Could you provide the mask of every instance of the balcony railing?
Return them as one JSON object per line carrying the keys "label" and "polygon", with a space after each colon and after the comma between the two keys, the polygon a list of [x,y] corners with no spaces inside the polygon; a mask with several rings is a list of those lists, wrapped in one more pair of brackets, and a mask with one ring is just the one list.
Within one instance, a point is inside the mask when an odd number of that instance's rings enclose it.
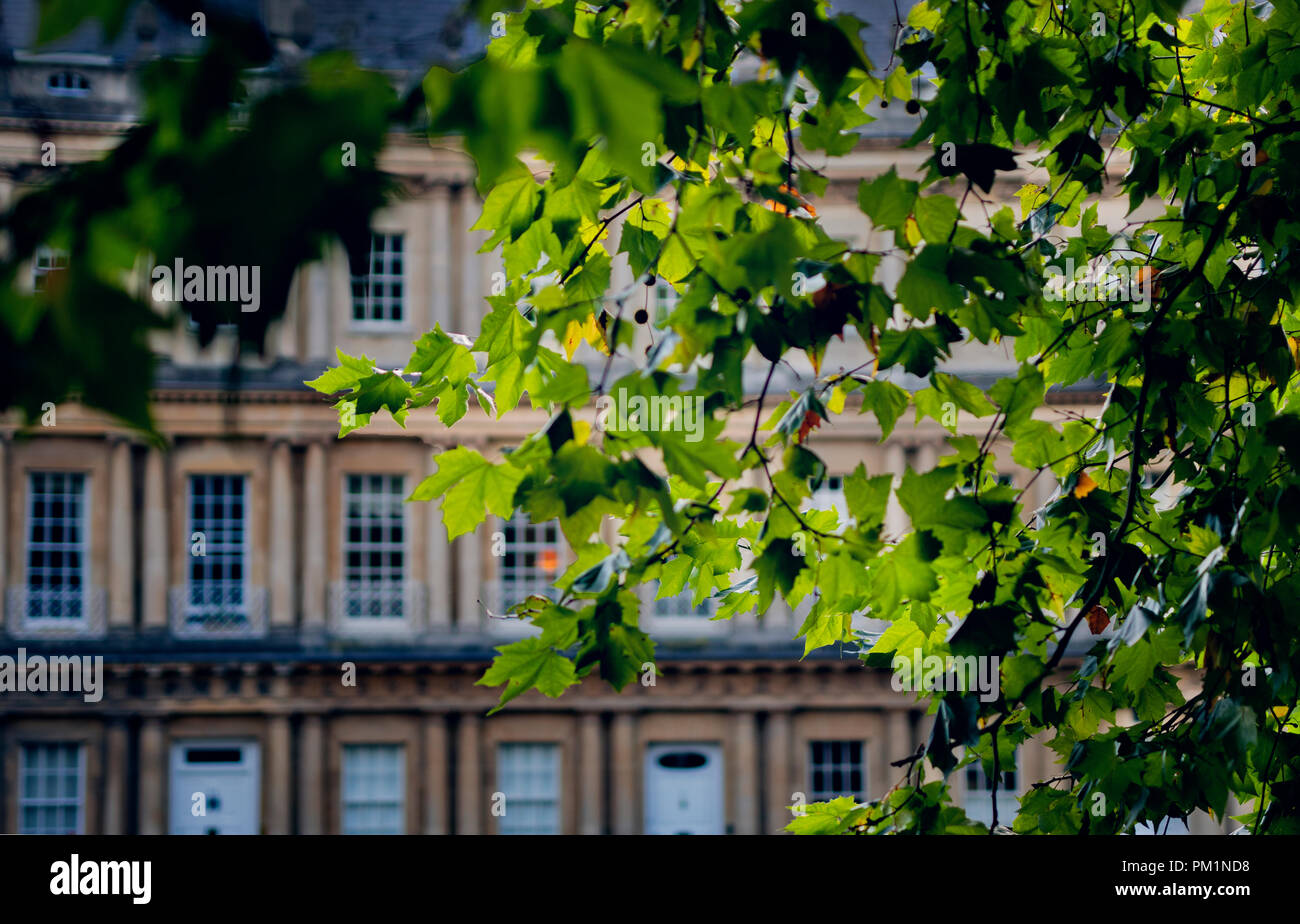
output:
{"label": "balcony railing", "polygon": [[675,597],[654,600],[655,589],[648,587],[643,596],[641,629],[676,639],[707,639],[733,632],[737,626],[733,621],[712,619],[720,606],[718,599],[707,596],[698,607],[692,604],[692,590],[688,587],[683,593]]}
{"label": "balcony railing", "polygon": [[91,586],[59,588],[18,586],[8,588],[6,604],[8,632],[15,637],[100,637],[106,633],[107,592],[104,588]]}
{"label": "balcony railing", "polygon": [[402,634],[416,632],[425,622],[427,594],[424,584],[414,581],[391,581],[387,582],[332,582],[328,588],[328,613],[331,633],[339,635],[360,635],[393,632]]}
{"label": "balcony railing", "polygon": [[266,591],[264,587],[254,587],[238,581],[201,581],[170,589],[171,630],[176,637],[194,639],[256,638],[266,635]]}
{"label": "balcony railing", "polygon": [[555,589],[548,578],[521,579],[500,579],[484,582],[478,601],[486,610],[485,624],[489,632],[510,635],[524,635],[536,630],[530,622],[509,611],[512,606],[523,602],[533,596],[543,596],[556,601],[561,593]]}

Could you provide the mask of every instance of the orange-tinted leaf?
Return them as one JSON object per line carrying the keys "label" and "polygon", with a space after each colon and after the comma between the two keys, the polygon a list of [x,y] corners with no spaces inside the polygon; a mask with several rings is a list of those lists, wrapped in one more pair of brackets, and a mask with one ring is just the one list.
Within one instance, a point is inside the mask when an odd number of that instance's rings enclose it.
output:
{"label": "orange-tinted leaf", "polygon": [[800,443],[804,442],[810,433],[815,429],[820,426],[823,421],[821,417],[814,411],[808,410],[805,414],[804,418],[801,424],[795,442]]}
{"label": "orange-tinted leaf", "polygon": [[1106,610],[1102,607],[1098,605],[1094,605],[1087,613],[1086,617],[1090,632],[1094,635],[1100,634],[1110,623],[1110,618]]}
{"label": "orange-tinted leaf", "polygon": [[1098,487],[1097,483],[1085,472],[1081,472],[1072,493],[1074,497],[1079,498],[1085,497]]}

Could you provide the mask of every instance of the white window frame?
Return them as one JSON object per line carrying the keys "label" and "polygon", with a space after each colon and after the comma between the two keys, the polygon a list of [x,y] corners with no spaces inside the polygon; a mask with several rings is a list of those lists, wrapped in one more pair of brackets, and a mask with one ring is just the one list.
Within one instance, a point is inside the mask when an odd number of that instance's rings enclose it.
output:
{"label": "white window frame", "polygon": [[[406,744],[399,742],[345,742],[340,757],[340,831],[344,834],[406,834]],[[358,810],[373,809],[396,810],[396,825],[375,825],[349,829],[349,809]],[[393,767],[351,767],[349,758],[368,755],[396,756]],[[365,780],[364,773],[377,777],[381,774],[388,778],[380,781],[394,786],[391,792],[350,793],[350,789],[359,788]]]}
{"label": "white window frame", "polygon": [[[17,793],[17,829],[20,834],[83,834],[85,821],[86,749],[83,743],[78,741],[21,741],[19,745],[19,763]],[[76,795],[72,797],[63,795],[47,796],[27,796],[27,779],[35,774],[44,780],[52,770],[61,778],[66,775],[66,768],[60,766],[53,768],[42,766],[34,768],[29,765],[29,749],[41,749],[45,748],[76,749]],[[25,824],[26,809],[35,808],[40,815],[40,810],[48,808],[62,809],[71,806],[76,808],[76,822],[72,832],[60,826],[50,829],[39,823],[32,829]]]}
{"label": "white window frame", "polygon": [[[407,306],[408,287],[406,275],[408,253],[404,231],[372,231],[367,257],[366,274],[362,276],[350,275],[349,286],[349,322],[352,329],[360,331],[370,330],[387,332],[406,329],[409,325]],[[380,296],[374,294],[375,282],[385,285],[385,294]],[[391,287],[395,284],[400,285],[400,295],[393,297]],[[394,261],[400,261],[400,270],[393,272]],[[363,289],[359,298],[356,290],[359,285]],[[379,271],[375,270],[377,257],[379,261]],[[393,242],[398,242],[398,248],[393,247]]]}
{"label": "white window frame", "polygon": [[[562,768],[560,744],[548,741],[513,741],[498,743],[496,773],[497,791],[505,795],[504,814],[498,817],[497,825],[499,834],[562,834]],[[538,814],[547,816],[539,820],[520,820],[519,806],[538,808]]]}
{"label": "white window frame", "polygon": [[[837,514],[837,524],[833,530],[833,534],[841,534],[856,522],[850,513],[844,487],[845,482],[849,476],[841,474],[828,474],[823,481],[800,506],[803,512],[815,511],[835,510]],[[794,616],[797,623],[801,624],[807,617],[817,598],[813,593],[801,601],[794,609]],[[866,616],[857,613],[853,618],[852,623],[854,629],[864,629],[868,625]],[[808,537],[809,554],[815,553],[815,543]]]}
{"label": "white window frame", "polygon": [[681,294],[668,282],[661,278],[657,278],[654,287],[654,301],[655,313],[654,317],[656,325],[663,325],[671,314],[675,310],[681,299]]}
{"label": "white window frame", "polygon": [[[554,589],[554,581],[562,575],[567,565],[567,547],[558,519],[535,524],[520,509],[508,520],[498,519],[498,529],[506,536],[504,554],[497,560],[496,577],[499,588],[499,605],[503,611],[536,593],[555,599],[559,596]],[[554,551],[556,563],[554,572],[548,577],[537,571],[536,566],[523,564],[520,560],[530,554],[535,558],[547,551]],[[554,539],[538,538],[538,531],[554,529]],[[505,560],[512,555],[517,563],[508,567]],[[529,538],[516,538],[512,541],[509,536],[512,532],[517,537],[525,533]]]}
{"label": "white window frame", "polygon": [[659,585],[657,581],[651,583],[654,598],[651,604],[653,614],[656,621],[671,620],[692,621],[711,620],[717,614],[717,600],[712,593],[705,597],[698,606],[693,605],[694,589],[688,582],[677,595],[658,599]]}
{"label": "white window frame", "polygon": [[35,250],[32,262],[32,293],[40,293],[46,290],[45,279],[56,272],[66,271],[70,264],[68,252],[45,245],[39,245]]}
{"label": "white window frame", "polygon": [[[833,738],[816,738],[807,740],[808,753],[808,802],[824,802],[843,796],[852,796],[858,801],[863,801],[868,791],[867,764],[867,743],[859,739]],[[847,776],[855,771],[859,774],[860,786],[855,789],[845,788],[836,790],[828,786],[818,789],[815,784],[816,775],[819,771],[827,775],[824,782],[830,779],[830,774],[838,772]],[[826,748],[828,755],[833,753],[833,747],[837,745],[841,747],[841,759],[837,761],[831,755],[821,762],[816,759],[818,747]],[[855,762],[849,755],[856,746],[858,758]]]}
{"label": "white window frame", "polygon": [[[963,808],[967,815],[976,820],[989,824],[992,812],[992,781],[982,762],[977,761],[963,768],[963,782],[965,790]],[[998,824],[1010,826],[1019,810],[1019,803],[1022,767],[1021,753],[1018,748],[1014,755],[1012,767],[999,767],[1003,779],[998,785]],[[1011,786],[1004,785],[1008,774],[1012,775]],[[972,777],[975,784],[972,788]]]}
{"label": "white window frame", "polygon": [[[410,611],[415,604],[406,594],[410,563],[410,525],[405,502],[406,478],[402,473],[348,472],[343,477],[342,531],[340,538],[342,597],[340,613],[344,622],[355,627],[408,622],[414,615]],[[396,544],[385,538],[375,547],[364,535],[371,511],[395,500],[398,505],[397,522],[401,530],[401,540]],[[398,552],[401,557],[398,577],[377,581],[369,580],[370,567],[363,560],[375,550],[385,556]],[[362,541],[354,544],[349,540],[350,510],[355,498],[361,507]],[[360,571],[367,576],[353,578],[347,557],[353,552],[359,553],[363,559]],[[394,523],[387,513],[380,517],[384,533],[388,533]],[[369,490],[370,479],[383,479],[383,486],[377,493]],[[375,615],[365,613],[372,603],[378,603],[382,613]],[[351,489],[353,479],[360,479],[363,490],[355,494]],[[376,591],[371,585],[377,585],[378,600],[374,599]],[[380,571],[386,570],[390,566],[380,565]],[[353,614],[354,607],[361,611]]]}
{"label": "white window frame", "polygon": [[[24,536],[24,600],[20,622],[30,628],[45,627],[69,630],[83,630],[89,628],[91,606],[89,544],[86,533],[89,526],[90,478],[88,473],[77,471],[33,470],[28,472],[27,489],[26,530]],[[76,573],[64,568],[59,572],[65,580],[70,574],[79,573],[80,614],[76,619],[32,614],[33,590],[32,577],[33,534],[36,524],[36,479],[55,477],[80,478],[81,489],[79,497],[78,514],[75,523],[78,539],[77,544],[42,542],[42,546],[61,546],[57,549],[47,548],[41,550],[47,553],[55,551],[77,551],[81,563]],[[42,496],[52,496],[48,490]],[[63,497],[70,497],[65,490]]]}
{"label": "white window frame", "polygon": [[[221,620],[246,621],[252,620],[251,593],[249,569],[249,476],[244,473],[191,472],[186,477],[186,517],[187,527],[186,542],[197,532],[203,532],[205,555],[201,558],[190,553],[186,558],[184,579],[185,593],[185,623],[203,623],[214,616]],[[216,582],[206,577],[201,584],[214,585],[226,585],[233,590],[237,585],[240,591],[240,602],[230,607],[223,603],[195,603],[193,597],[194,587],[193,570],[196,560],[201,561],[213,555],[215,543],[210,524],[200,529],[194,517],[195,483],[198,479],[212,480],[217,478],[236,480],[240,486],[241,516],[239,523],[239,540],[237,551],[242,577],[238,580],[225,579]],[[222,505],[222,511],[228,511],[233,494],[226,493]],[[205,516],[209,524],[212,520],[212,515],[209,511]],[[223,516],[222,523],[233,521]],[[222,548],[230,544],[222,541]],[[214,496],[208,492],[205,497]]]}
{"label": "white window frame", "polygon": [[693,598],[694,589],[689,579],[678,595],[658,600],[659,581],[648,581],[642,592],[643,629],[649,633],[672,637],[706,638],[727,634],[733,627],[732,621],[714,619],[722,601],[711,593],[700,605],[705,609],[706,613],[694,613],[690,602]]}
{"label": "white window frame", "polygon": [[840,534],[852,521],[843,484],[847,476],[841,475],[827,475],[810,497],[804,506],[807,510],[836,510],[838,519],[835,531]]}

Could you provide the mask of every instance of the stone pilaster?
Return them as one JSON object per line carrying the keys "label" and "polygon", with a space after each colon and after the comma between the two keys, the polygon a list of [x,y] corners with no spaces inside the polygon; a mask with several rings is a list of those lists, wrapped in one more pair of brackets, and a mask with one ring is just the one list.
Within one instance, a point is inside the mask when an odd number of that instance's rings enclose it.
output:
{"label": "stone pilaster", "polygon": [[618,835],[638,834],[643,826],[637,816],[637,788],[640,777],[636,744],[636,715],[623,712],[614,715],[611,731],[611,832]]}
{"label": "stone pilaster", "polygon": [[163,451],[150,447],[145,461],[143,507],[141,528],[142,550],[142,624],[147,629],[162,629],[167,626],[168,589],[171,583],[169,576],[169,563],[171,556],[167,504],[166,461]]}
{"label": "stone pilaster", "polygon": [[270,512],[269,549],[270,572],[268,578],[270,593],[270,622],[272,626],[291,627],[295,620],[294,569],[294,519],[295,509],[291,465],[291,450],[287,441],[279,440],[274,443],[271,450],[271,466],[268,504]]}
{"label": "stone pilaster", "polygon": [[598,835],[604,833],[604,785],[605,771],[604,738],[601,717],[596,713],[583,713],[580,718],[579,731],[579,834]]}
{"label": "stone pilaster", "polygon": [[130,628],[134,620],[134,588],[132,526],[132,464],[130,443],[124,438],[113,438],[110,451],[109,478],[109,546],[107,550],[109,601],[108,624],[114,628]]}
{"label": "stone pilaster", "polygon": [[308,443],[305,456],[303,487],[303,533],[301,545],[303,558],[303,606],[303,626],[317,632],[323,632],[326,624],[327,544],[326,512],[327,502],[325,444],[318,440]]}
{"label": "stone pilaster", "polygon": [[456,834],[481,834],[485,790],[482,770],[481,749],[481,720],[477,713],[465,712],[460,717],[457,731]]}

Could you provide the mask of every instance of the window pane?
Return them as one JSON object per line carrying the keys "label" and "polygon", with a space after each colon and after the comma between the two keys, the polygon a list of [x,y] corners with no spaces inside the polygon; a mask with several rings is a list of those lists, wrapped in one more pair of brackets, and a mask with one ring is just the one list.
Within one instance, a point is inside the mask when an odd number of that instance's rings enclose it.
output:
{"label": "window pane", "polygon": [[82,834],[83,804],[82,800],[84,771],[81,747],[78,743],[24,743],[20,749],[19,834]]}
{"label": "window pane", "polygon": [[26,550],[27,584],[26,617],[35,620],[81,620],[84,615],[83,545],[86,533],[84,520],[86,477],[83,473],[49,472],[31,472],[29,479],[29,497],[30,509]]}
{"label": "window pane", "polygon": [[191,475],[190,480],[190,536],[197,536],[201,543],[191,551],[186,619],[192,621],[243,621],[247,619],[244,559],[246,553],[244,513],[245,476],[240,475]]}
{"label": "window pane", "polygon": [[403,297],[404,293],[403,236],[399,233],[372,233],[370,254],[365,275],[351,277],[352,315],[354,320],[400,322],[404,319]]}
{"label": "window pane", "polygon": [[345,745],[343,749],[342,786],[343,797],[342,828],[344,834],[404,834],[404,746],[399,744],[366,744],[362,745]]}
{"label": "window pane", "polygon": [[562,542],[556,523],[531,524],[525,514],[517,512],[510,520],[501,522],[501,528],[504,538],[504,555],[499,559],[498,576],[501,586],[501,606],[510,607],[533,595],[555,597],[553,583],[563,570],[564,555]]}
{"label": "window pane", "polygon": [[810,786],[809,801],[816,802],[828,801],[843,796],[850,796],[860,801],[865,798],[865,777],[862,742],[844,740],[810,741]]}
{"label": "window pane", "polygon": [[402,619],[406,612],[405,589],[404,504],[405,492],[404,477],[399,475],[353,475],[346,479],[344,542],[343,546],[344,612],[345,617]]}
{"label": "window pane", "polygon": [[559,747],[551,743],[503,743],[498,748],[497,789],[505,796],[504,813],[498,819],[498,831],[503,834],[560,834],[559,813]]}

